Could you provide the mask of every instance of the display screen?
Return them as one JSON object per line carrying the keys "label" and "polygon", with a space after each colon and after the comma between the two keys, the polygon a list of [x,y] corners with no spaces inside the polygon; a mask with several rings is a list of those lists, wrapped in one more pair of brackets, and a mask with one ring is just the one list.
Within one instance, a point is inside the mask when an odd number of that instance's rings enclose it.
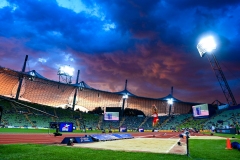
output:
{"label": "display screen", "polygon": [[73,123],[71,122],[60,122],[59,129],[60,132],[73,132]]}
{"label": "display screen", "polygon": [[117,121],[119,120],[119,112],[105,112],[104,115],[104,120],[108,120]]}
{"label": "display screen", "polygon": [[192,106],[193,112],[193,116],[197,118],[202,118],[210,116],[209,115],[208,104],[204,104],[200,105]]}

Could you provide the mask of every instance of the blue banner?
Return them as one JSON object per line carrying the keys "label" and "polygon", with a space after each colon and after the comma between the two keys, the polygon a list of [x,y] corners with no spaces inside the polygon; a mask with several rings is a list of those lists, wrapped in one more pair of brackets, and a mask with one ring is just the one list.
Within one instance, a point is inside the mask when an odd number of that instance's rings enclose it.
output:
{"label": "blue banner", "polygon": [[119,132],[127,132],[127,127],[120,127],[119,130]]}

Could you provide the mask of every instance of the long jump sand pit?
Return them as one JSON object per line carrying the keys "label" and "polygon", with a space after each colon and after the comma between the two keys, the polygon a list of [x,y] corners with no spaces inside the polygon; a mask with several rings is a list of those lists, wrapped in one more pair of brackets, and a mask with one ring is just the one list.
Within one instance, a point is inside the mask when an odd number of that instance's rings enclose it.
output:
{"label": "long jump sand pit", "polygon": [[116,150],[123,151],[127,151],[132,152],[130,151],[139,152],[143,152],[162,153],[176,153],[171,150],[178,148],[178,153],[175,154],[185,154],[186,152],[186,146],[178,146],[177,144],[180,139],[176,139],[156,138],[134,138],[132,139],[128,139],[109,141],[103,141],[90,143],[80,144],[74,144],[74,147],[79,147],[90,148],[99,149]]}

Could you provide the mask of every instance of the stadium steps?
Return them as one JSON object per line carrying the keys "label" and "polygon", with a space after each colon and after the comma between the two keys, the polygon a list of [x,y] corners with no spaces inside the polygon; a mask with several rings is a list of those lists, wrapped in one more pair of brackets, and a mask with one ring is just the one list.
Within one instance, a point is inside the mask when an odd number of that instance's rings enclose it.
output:
{"label": "stadium steps", "polygon": [[99,118],[98,124],[98,128],[101,128],[103,120],[103,115],[100,115]]}
{"label": "stadium steps", "polygon": [[27,114],[23,114],[25,115],[25,117],[29,123],[33,126],[34,126],[33,122],[30,120]]}
{"label": "stadium steps", "polygon": [[169,118],[167,118],[164,122],[159,125],[159,129],[160,128],[166,124],[171,118],[170,116]]}
{"label": "stadium steps", "polygon": [[80,130],[80,121],[79,123],[78,119],[76,119],[77,129],[78,130]]}
{"label": "stadium steps", "polygon": [[177,127],[181,128],[179,129],[184,128],[195,128],[200,130],[203,129],[203,124],[208,120],[206,119],[193,119],[193,117],[190,118],[186,121]]}
{"label": "stadium steps", "polygon": [[6,125],[8,123],[2,118],[0,122],[0,124],[2,124]]}
{"label": "stadium steps", "polygon": [[176,126],[177,129],[178,127],[178,129],[183,127],[185,125],[190,121],[193,120],[193,117],[190,117],[187,119],[182,123]]}
{"label": "stadium steps", "polygon": [[189,118],[185,120],[182,124],[186,123],[194,119],[192,118],[194,117],[189,117]]}
{"label": "stadium steps", "polygon": [[122,117],[124,118],[120,121],[119,127],[123,126],[122,125],[125,121],[126,117]]}
{"label": "stadium steps", "polygon": [[54,115],[57,116],[56,109],[54,107]]}
{"label": "stadium steps", "polygon": [[144,120],[139,126],[138,128],[141,128],[142,125],[147,122],[148,118],[151,118],[147,116],[146,116]]}
{"label": "stadium steps", "polygon": [[30,109],[28,108],[27,107],[28,113],[31,113]]}
{"label": "stadium steps", "polygon": [[12,107],[13,108],[14,108],[17,113],[18,111],[15,105],[11,102],[10,103]]}

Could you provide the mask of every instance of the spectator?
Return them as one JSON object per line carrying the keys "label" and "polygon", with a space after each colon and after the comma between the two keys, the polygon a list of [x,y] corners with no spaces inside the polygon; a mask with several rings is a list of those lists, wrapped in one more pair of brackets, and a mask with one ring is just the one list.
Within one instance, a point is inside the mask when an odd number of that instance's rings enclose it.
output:
{"label": "spectator", "polygon": [[235,126],[236,130],[236,135],[240,134],[240,128],[238,122],[236,124],[236,128]]}
{"label": "spectator", "polygon": [[229,129],[229,125],[226,125],[226,129]]}
{"label": "spectator", "polygon": [[212,125],[211,130],[212,134],[213,133],[215,132],[215,127],[216,126]]}

